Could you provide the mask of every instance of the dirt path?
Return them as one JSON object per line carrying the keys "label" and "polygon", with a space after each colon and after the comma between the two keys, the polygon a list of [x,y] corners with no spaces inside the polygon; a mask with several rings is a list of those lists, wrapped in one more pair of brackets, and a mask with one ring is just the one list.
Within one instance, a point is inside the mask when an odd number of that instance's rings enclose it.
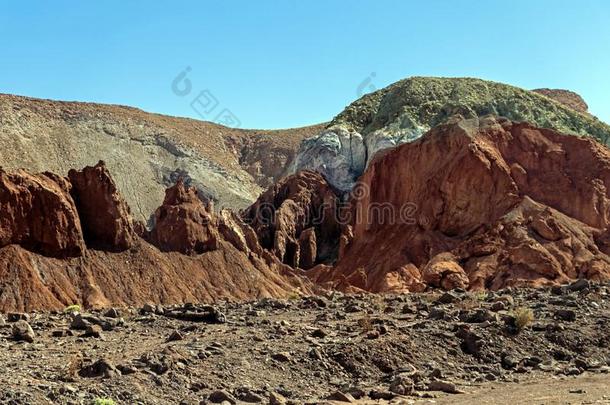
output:
{"label": "dirt path", "polygon": [[496,383],[486,384],[468,389],[466,394],[446,396],[434,400],[436,404],[509,404],[513,405],[522,404],[541,404],[548,405],[571,404],[610,404],[610,375],[586,375],[575,377],[553,378],[547,378],[518,383]]}

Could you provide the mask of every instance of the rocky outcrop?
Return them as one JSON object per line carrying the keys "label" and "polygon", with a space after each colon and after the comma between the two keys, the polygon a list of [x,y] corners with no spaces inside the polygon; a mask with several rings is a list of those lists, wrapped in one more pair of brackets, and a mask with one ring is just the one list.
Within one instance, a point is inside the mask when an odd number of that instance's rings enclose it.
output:
{"label": "rocky outcrop", "polygon": [[162,205],[156,211],[154,217],[154,226],[150,235],[152,242],[163,251],[174,251],[189,254],[199,254],[217,249],[219,237],[217,224],[211,202],[204,203],[199,197],[196,188],[185,186],[181,178],[174,186],[167,189],[165,198]]}
{"label": "rocky outcrop", "polygon": [[244,220],[254,229],[262,246],[270,251],[283,262],[294,267],[309,268],[313,263],[326,261],[335,258],[340,230],[337,214],[339,202],[337,195],[319,173],[308,171],[303,171],[284,179],[266,191],[243,215]]}
{"label": "rocky outcrop", "polygon": [[111,251],[121,251],[131,248],[135,242],[135,233],[130,208],[119,193],[115,183],[102,160],[95,167],[85,167],[82,171],[70,170],[68,176],[72,185],[71,192],[77,208],[84,234],[85,240],[88,246]]}
{"label": "rocky outcrop", "polygon": [[333,127],[322,132],[318,135],[304,140],[290,170],[295,173],[303,169],[312,169],[324,174],[325,178],[335,187],[342,192],[346,192],[352,189],[355,180],[365,169],[367,162],[367,149],[361,134],[339,127]]}
{"label": "rocky outcrop", "polygon": [[65,179],[50,173],[38,174],[31,174],[23,170],[9,173],[0,168],[0,248],[12,244],[20,245],[29,250],[53,257],[79,256],[86,250],[77,209],[70,194],[71,184]]}
{"label": "rocky outcrop", "polygon": [[341,258],[334,268],[315,268],[311,275],[314,280],[344,289],[351,287],[377,292],[389,291],[398,292],[420,290],[422,284],[444,288],[497,289],[510,285],[534,285],[558,283],[580,277],[599,279],[610,278],[610,257],[601,249],[610,223],[610,150],[591,139],[571,136],[521,123],[489,117],[482,119],[455,119],[434,129],[417,141],[401,146],[374,160],[360,180],[366,192],[353,198],[353,236],[345,235]]}
{"label": "rocky outcrop", "polygon": [[563,133],[595,137],[604,144],[610,141],[610,126],[585,113],[575,96],[557,92],[532,92],[507,85],[483,80],[466,78],[436,78],[414,77],[403,80],[363,97],[349,105],[346,109],[334,118],[327,128],[319,134],[303,141],[291,168],[292,173],[306,169],[321,172],[331,185],[342,191],[349,191],[362,173],[380,151],[416,140],[429,130],[458,114],[466,118],[482,117],[491,114],[512,120],[529,122],[537,126],[554,129]]}
{"label": "rocky outcrop", "polygon": [[[0,170],[0,311],[47,309],[62,309],[76,302],[87,307],[102,307],[156,303],[209,302],[221,299],[243,300],[267,297],[285,297],[298,291],[305,294],[313,291],[312,283],[259,246],[255,232],[236,215],[224,209],[215,215],[211,203],[203,203],[194,188],[186,187],[181,180],[168,190],[164,203],[156,212],[156,224],[151,232],[138,223],[138,233],[157,245],[161,250],[134,233],[128,207],[114,186],[114,182],[103,164],[69,173],[74,185],[67,179],[49,173],[34,175],[22,170],[10,173]],[[84,239],[80,223],[87,225]],[[71,192],[78,201],[75,205]]]}
{"label": "rocky outcrop", "polygon": [[574,92],[568,90],[556,89],[540,88],[542,89],[534,89],[533,91],[548,97],[555,100],[564,105],[576,111],[583,113],[588,113],[588,105],[580,95]]}

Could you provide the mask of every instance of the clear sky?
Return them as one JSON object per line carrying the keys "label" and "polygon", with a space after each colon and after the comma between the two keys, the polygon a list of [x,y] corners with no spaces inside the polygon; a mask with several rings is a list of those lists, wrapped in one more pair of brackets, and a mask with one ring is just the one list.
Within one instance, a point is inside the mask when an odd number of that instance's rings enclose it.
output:
{"label": "clear sky", "polygon": [[[329,120],[364,91],[382,87],[408,76],[468,76],[494,80],[527,88],[546,87],[571,89],[581,94],[598,117],[610,123],[610,0],[537,0],[317,1],[261,1],[35,1],[19,0],[0,4],[0,92],[36,97],[129,105],[165,114],[213,119],[226,108],[243,128],[276,128],[300,126]],[[183,80],[172,90],[173,78],[189,66],[190,89]]]}

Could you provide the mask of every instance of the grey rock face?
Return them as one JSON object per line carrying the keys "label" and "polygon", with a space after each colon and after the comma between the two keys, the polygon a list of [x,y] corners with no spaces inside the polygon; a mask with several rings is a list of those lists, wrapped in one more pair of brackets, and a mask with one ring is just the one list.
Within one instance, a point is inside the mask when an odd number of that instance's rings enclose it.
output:
{"label": "grey rock face", "polygon": [[291,172],[296,173],[297,171],[309,169],[321,172],[331,184],[342,191],[349,191],[353,186],[354,180],[365,170],[367,158],[367,150],[362,135],[355,131],[350,131],[338,126],[327,129],[318,135],[303,141],[293,164]]}

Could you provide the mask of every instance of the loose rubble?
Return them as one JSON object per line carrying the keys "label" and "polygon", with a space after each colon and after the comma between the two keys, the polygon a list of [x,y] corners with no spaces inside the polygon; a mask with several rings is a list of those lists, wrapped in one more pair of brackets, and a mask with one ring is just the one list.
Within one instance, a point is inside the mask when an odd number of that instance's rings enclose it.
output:
{"label": "loose rubble", "polygon": [[[420,401],[447,396],[461,397],[489,384],[516,386],[523,382],[552,377],[570,379],[579,376],[610,376],[610,284],[577,281],[571,284],[538,289],[512,288],[478,294],[461,290],[397,295],[346,295],[335,291],[324,295],[280,300],[267,298],[245,303],[218,302],[214,306],[193,304],[167,306],[153,305],[86,312],[8,313],[5,327],[0,325],[0,401],[15,404],[44,403],[90,403],[96,398],[110,398],[119,403],[165,404],[244,403],[299,404]],[[524,325],[516,326],[527,309],[534,315]]]}

